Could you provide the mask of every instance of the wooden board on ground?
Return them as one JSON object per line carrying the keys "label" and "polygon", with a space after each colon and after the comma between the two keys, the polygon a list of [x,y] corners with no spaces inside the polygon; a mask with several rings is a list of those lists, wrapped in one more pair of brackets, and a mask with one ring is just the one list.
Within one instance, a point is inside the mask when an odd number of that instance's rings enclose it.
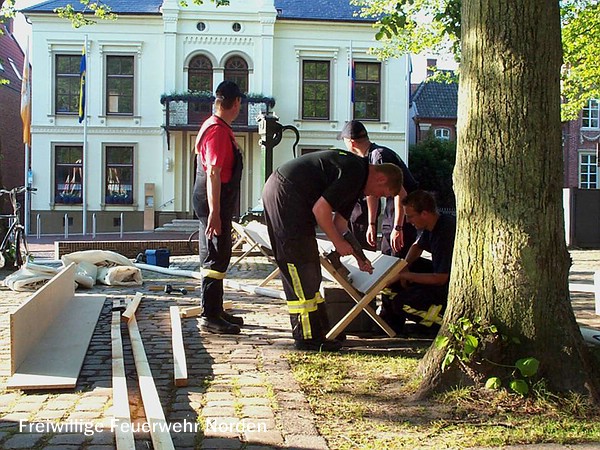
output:
{"label": "wooden board on ground", "polygon": [[179,308],[179,313],[181,317],[186,318],[195,317],[199,315],[203,312],[203,307],[201,306],[191,306],[189,307],[183,307]]}
{"label": "wooden board on ground", "polygon": [[140,391],[147,421],[149,426],[151,438],[154,450],[173,450],[175,449],[164,414],[156,387],[147,358],[135,316],[128,322],[131,345],[134,357],[135,365],[138,376]]}
{"label": "wooden board on ground", "polygon": [[[116,424],[115,433],[116,446],[117,450],[135,450],[135,443],[131,425],[131,421],[124,360],[121,329],[121,315],[119,311],[113,311],[112,316],[111,331],[112,353],[112,375],[113,411],[114,419]],[[118,305],[118,301],[114,300],[113,307]]]}
{"label": "wooden board on ground", "polygon": [[7,388],[28,390],[39,389],[70,389],[74,388],[106,296],[74,295],[74,280],[75,264],[72,264],[59,273],[15,311],[10,316],[11,358],[11,377],[8,381]]}
{"label": "wooden board on ground", "polygon": [[186,386],[188,382],[187,364],[186,360],[183,339],[180,312],[178,306],[170,306],[170,313],[172,337],[172,345],[174,368],[174,381],[176,386]]}
{"label": "wooden board on ground", "polygon": [[139,292],[136,292],[134,299],[131,301],[122,315],[122,319],[128,321],[134,316],[137,309],[143,297],[143,294]]}

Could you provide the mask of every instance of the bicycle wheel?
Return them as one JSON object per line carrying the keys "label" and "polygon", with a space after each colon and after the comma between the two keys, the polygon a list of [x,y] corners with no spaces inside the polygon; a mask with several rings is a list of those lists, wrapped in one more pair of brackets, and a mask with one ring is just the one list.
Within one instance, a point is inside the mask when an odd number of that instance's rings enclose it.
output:
{"label": "bicycle wheel", "polygon": [[21,252],[21,248],[22,242],[23,237],[20,231],[20,230],[17,229],[15,233],[15,266],[18,270],[23,264],[23,256]]}
{"label": "bicycle wheel", "polygon": [[198,254],[199,250],[198,238],[199,236],[199,229],[191,233],[189,237],[188,238],[188,243],[187,241],[188,248],[192,255],[193,254]]}
{"label": "bicycle wheel", "polygon": [[17,246],[18,251],[21,260],[21,264],[25,264],[33,259],[29,252],[27,238],[27,237],[23,228],[19,234],[20,236],[20,245]]}

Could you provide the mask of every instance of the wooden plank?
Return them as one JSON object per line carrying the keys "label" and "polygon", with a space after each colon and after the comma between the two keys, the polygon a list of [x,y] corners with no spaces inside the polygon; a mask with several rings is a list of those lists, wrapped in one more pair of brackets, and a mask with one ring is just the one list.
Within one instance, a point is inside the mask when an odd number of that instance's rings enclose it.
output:
{"label": "wooden plank", "polygon": [[201,306],[191,306],[189,307],[183,307],[179,309],[180,316],[184,318],[188,318],[193,317],[200,315],[203,311],[203,307]]}
{"label": "wooden plank", "polygon": [[[179,308],[179,312],[181,317],[186,318],[195,317],[201,315],[203,311],[203,306],[186,306]],[[229,310],[233,308],[233,301],[223,301],[223,310]]]}
{"label": "wooden plank", "polygon": [[[8,380],[7,388],[28,390],[41,389],[71,389],[75,388],[78,376],[97,322],[106,298],[105,296],[75,295],[71,300],[58,314],[53,322],[34,347],[30,349],[28,356],[18,367],[14,375]],[[31,324],[31,328],[36,328],[37,318]]]}
{"label": "wooden plank", "polygon": [[139,292],[136,292],[135,296],[132,302],[128,305],[126,309],[123,313],[122,315],[122,319],[125,320],[130,321],[133,316],[134,316],[137,309],[143,297],[143,294]]}
{"label": "wooden plank", "polygon": [[[133,432],[131,426],[131,421],[125,369],[121,330],[121,315],[119,311],[113,311],[112,316],[111,331],[112,353],[112,374],[113,412],[116,425],[115,432],[116,446],[117,450],[135,450],[135,445]],[[118,306],[118,300],[113,301],[113,307]]]}
{"label": "wooden plank", "polygon": [[188,380],[187,366],[183,340],[181,320],[179,308],[178,306],[170,306],[170,313],[172,336],[172,344],[174,368],[174,381],[176,386],[187,386]]}
{"label": "wooden plank", "polygon": [[61,271],[13,312],[9,315],[10,329],[10,340],[11,362],[10,375],[14,374],[17,369],[44,335],[66,305],[70,303],[74,296],[75,286],[74,276],[76,269],[76,264],[72,263]]}
{"label": "wooden plank", "polygon": [[135,314],[128,323],[128,327],[138,380],[146,417],[150,430],[151,438],[154,450],[173,450],[175,449],[164,414],[145,351],[135,316]]}

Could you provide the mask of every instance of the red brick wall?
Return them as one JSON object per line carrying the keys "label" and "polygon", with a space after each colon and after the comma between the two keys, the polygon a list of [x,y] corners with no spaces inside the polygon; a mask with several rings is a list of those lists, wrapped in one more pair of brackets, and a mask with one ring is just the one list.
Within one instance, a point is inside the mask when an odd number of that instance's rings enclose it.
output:
{"label": "red brick wall", "polygon": [[585,138],[596,138],[600,134],[600,130],[585,131],[581,131],[581,116],[577,119],[563,124],[563,150],[564,172],[564,187],[571,187],[575,188],[579,187],[579,160],[578,156],[581,150],[595,151],[596,147],[596,141],[591,141]]}
{"label": "red brick wall", "polygon": [[9,84],[0,85],[0,143],[2,154],[0,162],[0,173],[3,187],[10,188],[24,183],[24,145],[22,141],[22,123],[20,115],[21,83],[9,59],[13,60],[16,70],[20,73],[22,71],[24,58],[23,53],[15,39],[8,33],[6,28],[2,27],[4,34],[0,35],[0,56],[5,70],[0,73],[0,77],[8,80]]}

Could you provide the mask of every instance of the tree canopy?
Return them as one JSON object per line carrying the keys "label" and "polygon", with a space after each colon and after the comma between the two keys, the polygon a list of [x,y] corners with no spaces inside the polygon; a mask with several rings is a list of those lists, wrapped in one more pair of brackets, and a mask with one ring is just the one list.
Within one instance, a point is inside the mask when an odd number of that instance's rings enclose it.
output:
{"label": "tree canopy", "polygon": [[[384,43],[384,48],[376,52],[384,59],[397,54],[430,52],[437,53],[452,51],[458,61],[460,59],[461,19],[461,0],[350,0],[355,4],[362,7],[361,15],[378,18],[376,38]],[[563,103],[562,110],[562,120],[574,119],[590,98],[600,98],[600,65],[596,63],[600,58],[600,0],[595,0],[560,0],[562,25],[563,69],[561,73]]]}

